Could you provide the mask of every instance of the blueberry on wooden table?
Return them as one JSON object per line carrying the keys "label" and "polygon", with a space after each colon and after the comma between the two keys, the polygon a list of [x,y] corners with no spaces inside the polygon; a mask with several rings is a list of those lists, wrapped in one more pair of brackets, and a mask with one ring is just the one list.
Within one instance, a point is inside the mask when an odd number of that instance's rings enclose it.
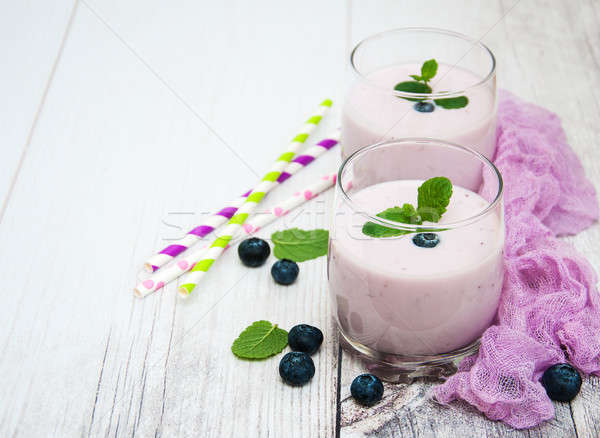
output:
{"label": "blueberry on wooden table", "polygon": [[316,327],[305,324],[301,324],[293,327],[288,334],[288,344],[292,350],[306,353],[310,355],[316,352],[322,344],[324,338],[321,330]]}
{"label": "blueberry on wooden table", "polygon": [[294,386],[300,386],[305,384],[312,379],[315,373],[315,367],[313,361],[310,356],[302,352],[289,352],[281,360],[279,366],[279,373],[282,379],[287,383]]}
{"label": "blueberry on wooden table", "polygon": [[577,370],[568,364],[562,363],[564,364],[556,364],[548,368],[543,374],[541,382],[545,389],[550,399],[555,401],[568,402],[572,400],[579,392],[582,382],[581,377]]}
{"label": "blueberry on wooden table", "polygon": [[238,254],[243,264],[249,267],[257,267],[263,265],[269,256],[271,251],[268,243],[264,240],[259,238],[254,237],[242,241],[238,247]]}
{"label": "blueberry on wooden table", "polygon": [[271,272],[272,276],[276,283],[283,285],[289,285],[293,283],[296,279],[299,272],[299,268],[297,263],[291,260],[287,259],[281,259],[276,262],[272,267]]}
{"label": "blueberry on wooden table", "polygon": [[360,404],[364,406],[372,406],[379,402],[382,398],[384,390],[381,380],[372,374],[363,374],[356,377],[351,384],[351,393],[353,398]]}

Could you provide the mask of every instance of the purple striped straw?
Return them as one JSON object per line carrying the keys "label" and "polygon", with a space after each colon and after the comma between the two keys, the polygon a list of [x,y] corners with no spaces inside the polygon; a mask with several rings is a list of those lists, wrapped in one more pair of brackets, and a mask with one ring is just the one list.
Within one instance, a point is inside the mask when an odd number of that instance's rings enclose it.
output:
{"label": "purple striped straw", "polygon": [[[208,217],[202,224],[197,226],[191,230],[176,244],[169,245],[159,252],[147,260],[144,266],[149,272],[154,272],[174,258],[186,250],[192,245],[211,233],[217,228],[229,220],[246,200],[251,190],[245,193],[231,202],[225,207],[216,213]],[[311,163],[318,157],[338,144],[339,140],[339,133],[337,130],[334,134],[320,141],[313,146],[307,149],[305,153],[294,158],[286,167],[276,180],[279,184],[284,182],[299,170]]]}

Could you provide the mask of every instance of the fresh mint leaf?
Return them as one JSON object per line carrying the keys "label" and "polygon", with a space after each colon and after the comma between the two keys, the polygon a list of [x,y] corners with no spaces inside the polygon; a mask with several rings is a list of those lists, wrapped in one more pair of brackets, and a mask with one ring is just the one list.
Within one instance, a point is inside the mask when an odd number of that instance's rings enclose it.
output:
{"label": "fresh mint leaf", "polygon": [[[449,179],[444,177],[436,177],[426,180],[418,189],[418,207],[416,210],[413,205],[406,203],[401,207],[396,206],[385,210],[375,215],[383,219],[400,223],[421,225],[423,221],[438,222],[444,212],[445,212],[452,194],[452,185]],[[362,229],[363,234],[374,238],[394,237],[417,232],[425,232],[444,231],[442,230],[434,230],[423,228],[419,228],[413,231],[396,229],[391,227],[384,226],[368,220],[363,226]]]}
{"label": "fresh mint leaf", "polygon": [[[415,93],[427,94],[433,92],[430,86],[424,83],[415,81],[405,81],[399,83],[395,85],[394,89],[397,91]],[[410,98],[402,97],[405,99],[411,101],[418,101],[425,100],[425,97],[421,98]]]}
{"label": "fresh mint leaf", "polygon": [[421,81],[424,79],[421,76],[417,75],[408,75],[412,78],[417,81]]}
{"label": "fresh mint leaf", "polygon": [[395,207],[387,209],[377,215],[377,216],[387,220],[408,224],[421,224],[421,220],[416,211],[413,205],[406,203],[401,207],[395,206]]}
{"label": "fresh mint leaf", "polygon": [[457,109],[465,107],[470,102],[466,96],[459,96],[454,98],[446,98],[434,99],[435,104],[445,109]]}
{"label": "fresh mint leaf", "polygon": [[248,359],[263,359],[279,353],[285,348],[288,342],[288,332],[265,320],[261,320],[253,323],[245,329],[233,343],[231,349],[234,355],[241,358]]}
{"label": "fresh mint leaf", "polygon": [[[406,203],[401,207],[395,206],[395,207],[387,209],[375,215],[386,220],[408,224],[421,224],[421,219],[418,215],[415,209],[411,204]],[[371,237],[393,237],[411,233],[411,231],[397,229],[385,226],[369,221],[363,225],[362,232]]]}
{"label": "fresh mint leaf", "polygon": [[276,232],[270,236],[274,245],[273,254],[280,259],[286,258],[297,262],[301,262],[319,257],[327,254],[329,233],[325,229],[305,230],[297,228],[293,228]]}
{"label": "fresh mint leaf", "polygon": [[445,211],[453,192],[452,184],[448,178],[442,177],[436,177],[426,180],[418,189],[418,206],[417,211],[423,221],[438,222]]}
{"label": "fresh mint leaf", "polygon": [[369,221],[363,225],[362,230],[363,234],[368,236],[377,238],[392,237],[403,235],[411,233],[411,231],[405,230],[401,230],[385,226]]}
{"label": "fresh mint leaf", "polygon": [[430,59],[432,60],[425,61],[421,68],[421,80],[422,80],[426,83],[433,78],[436,74],[438,69],[438,65],[435,59]]}

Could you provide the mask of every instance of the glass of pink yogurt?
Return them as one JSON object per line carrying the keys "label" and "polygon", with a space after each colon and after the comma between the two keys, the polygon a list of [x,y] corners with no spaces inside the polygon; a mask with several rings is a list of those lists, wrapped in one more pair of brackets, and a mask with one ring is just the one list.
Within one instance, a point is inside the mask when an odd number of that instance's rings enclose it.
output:
{"label": "glass of pink yogurt", "polygon": [[[396,138],[419,137],[436,138],[471,147],[492,160],[495,148],[496,110],[496,61],[491,51],[480,42],[461,34],[445,30],[426,28],[403,28],[389,31],[368,37],[359,43],[351,53],[350,64],[351,75],[342,112],[342,128],[341,135],[342,155],[344,159],[362,147],[382,141]],[[434,59],[437,67],[433,72],[430,67],[422,78],[423,63]],[[397,86],[406,82],[413,82],[412,86]],[[406,91],[416,89],[421,92]]]}
{"label": "glass of pink yogurt", "polygon": [[[346,159],[339,170],[328,253],[328,279],[334,314],[345,347],[360,354],[372,371],[391,381],[408,381],[415,377],[448,375],[455,371],[459,360],[477,350],[481,334],[495,321],[503,280],[504,223],[501,174],[487,158],[473,149],[443,141],[423,138],[410,138],[384,142],[362,148]],[[418,190],[425,180],[443,176],[452,182],[452,193],[444,213],[439,216],[425,219]],[[384,210],[410,203],[418,211],[404,224],[379,215]],[[386,232],[387,237],[376,237],[364,231],[367,222]],[[484,185],[472,187],[472,175],[465,174],[465,168],[470,174],[476,169]],[[365,166],[373,170],[365,175]],[[408,156],[411,160],[403,161],[402,156]]]}

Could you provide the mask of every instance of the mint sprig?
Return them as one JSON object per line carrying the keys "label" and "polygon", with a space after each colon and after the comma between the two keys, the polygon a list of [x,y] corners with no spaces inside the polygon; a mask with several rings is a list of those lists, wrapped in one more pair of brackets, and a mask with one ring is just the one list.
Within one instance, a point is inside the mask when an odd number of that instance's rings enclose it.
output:
{"label": "mint sprig", "polygon": [[274,256],[280,259],[289,259],[297,262],[301,262],[313,259],[327,254],[329,234],[327,230],[322,229],[304,230],[297,228],[292,228],[276,232],[271,235],[271,239],[274,245],[273,252]]}
{"label": "mint sprig", "polygon": [[287,346],[288,340],[288,332],[278,327],[277,325],[265,320],[261,320],[253,323],[245,329],[233,343],[231,349],[234,355],[244,359],[263,359],[279,353]]}
{"label": "mint sprig", "polygon": [[[431,93],[432,91],[431,87],[425,83],[412,81],[405,81],[397,84],[394,88],[397,91],[414,93],[427,94]],[[403,99],[411,101],[421,101],[426,99],[424,98],[411,98],[403,97]]]}
{"label": "mint sprig", "polygon": [[[421,224],[422,220],[415,209],[411,204],[405,203],[402,207],[394,206],[396,207],[389,208],[375,215],[386,220],[408,224]],[[396,228],[386,227],[369,221],[363,225],[362,231],[363,233],[372,237],[392,237],[411,233],[410,231],[395,229]]]}
{"label": "mint sprig", "polygon": [[432,59],[424,62],[421,68],[421,75],[408,75],[417,81],[421,81],[426,84],[437,74],[438,65],[435,59]]}
{"label": "mint sprig", "polygon": [[[402,207],[396,206],[385,210],[377,214],[376,216],[386,220],[405,224],[420,225],[425,221],[437,223],[445,212],[453,192],[452,188],[452,184],[448,178],[444,177],[434,177],[424,182],[418,189],[418,205],[416,210],[412,204],[405,203]],[[417,232],[422,232],[431,231],[426,229],[408,230],[398,229],[381,225],[371,221],[368,221],[362,226],[362,233],[368,236],[377,238],[394,237]]]}
{"label": "mint sprig", "polygon": [[[421,74],[419,75],[414,74],[408,75],[415,81],[404,81],[395,85],[394,88],[397,91],[422,94],[428,94],[432,93],[432,89],[428,83],[437,74],[438,64],[435,59],[431,59],[424,62],[421,68]],[[457,96],[459,97],[434,99],[433,102],[437,105],[445,109],[457,109],[465,107],[470,102],[466,96]],[[412,98],[402,97],[403,99],[411,101],[425,101],[427,97],[419,98]]]}

